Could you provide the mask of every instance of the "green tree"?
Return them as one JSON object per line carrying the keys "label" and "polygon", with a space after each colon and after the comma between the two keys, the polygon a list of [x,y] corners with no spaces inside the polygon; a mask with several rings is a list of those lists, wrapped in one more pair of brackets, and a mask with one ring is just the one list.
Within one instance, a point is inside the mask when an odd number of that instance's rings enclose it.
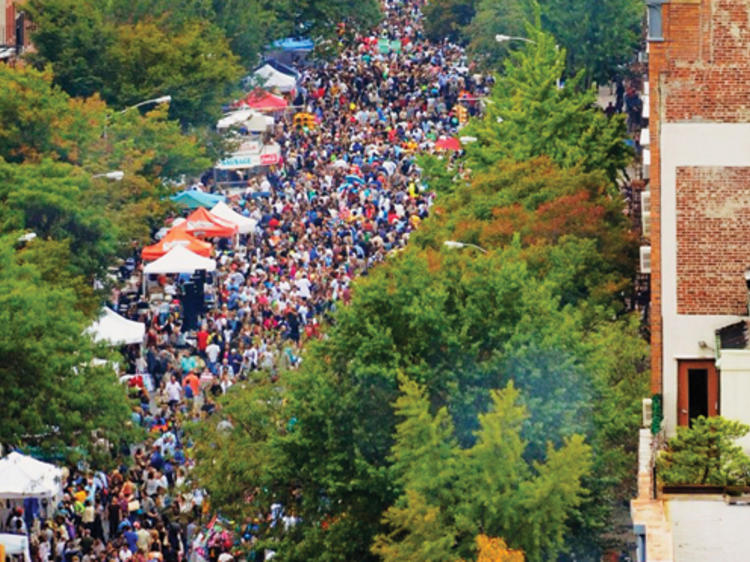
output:
{"label": "green tree", "polygon": [[[105,267],[114,252],[129,245],[132,240],[147,241],[169,208],[164,180],[178,180],[183,173],[196,174],[211,165],[196,135],[183,134],[177,121],[169,121],[166,107],[158,107],[144,115],[133,110],[120,114],[111,110],[96,96],[86,99],[71,98],[52,82],[50,72],[41,73],[29,67],[16,69],[3,66],[0,71],[0,170],[5,182],[0,189],[0,199],[7,204],[0,212],[0,229],[28,228],[38,230],[37,234],[59,240],[70,239],[74,252],[74,266],[91,273]],[[122,170],[126,174],[120,183],[92,177],[112,170]]]}
{"label": "green tree", "polygon": [[88,97],[98,92],[106,102],[120,109],[144,100],[168,94],[173,97],[169,115],[185,125],[212,124],[242,73],[237,58],[230,49],[224,33],[211,20],[201,16],[206,11],[193,6],[194,15],[185,16],[171,4],[171,10],[153,13],[143,8],[144,3],[136,4],[126,18],[121,6],[87,0],[80,2],[65,0],[27,0],[26,7],[36,25],[32,38],[37,50],[29,57],[36,67],[52,66],[55,82],[73,97]]}
{"label": "green tree", "polygon": [[640,45],[644,11],[642,2],[637,0],[544,0],[541,2],[544,27],[553,34],[566,51],[568,68],[571,74],[582,72],[586,75],[584,81],[588,86],[593,81],[604,83],[623,71],[623,67],[632,61]]}
{"label": "green tree", "polygon": [[475,15],[477,0],[436,0],[427,4],[423,10],[425,35],[432,41],[438,43],[445,39],[455,42],[462,42],[464,29],[472,20]]}
{"label": "green tree", "polygon": [[656,463],[658,479],[665,485],[680,485],[701,484],[722,486],[747,485],[750,480],[750,459],[735,441],[750,432],[750,426],[734,420],[729,420],[719,416],[713,417],[700,416],[692,421],[692,427],[678,427],[676,435],[670,439],[665,450],[659,453]]}
{"label": "green tree", "polygon": [[526,24],[533,19],[534,9],[534,4],[532,0],[479,0],[476,4],[476,12],[470,23],[462,31],[468,42],[467,48],[470,55],[487,70],[498,70],[502,68],[502,62],[513,49],[523,44],[516,40],[509,42],[497,42],[495,36],[499,34],[515,37],[524,37],[526,33]]}
{"label": "green tree", "polygon": [[[643,5],[637,0],[596,0],[479,0],[476,4],[476,12],[469,24],[457,20],[458,31],[453,27],[443,27],[453,33],[460,33],[469,40],[469,51],[475,59],[489,69],[499,69],[504,58],[517,47],[523,45],[519,40],[498,44],[495,39],[496,34],[531,38],[525,25],[539,16],[544,30],[552,34],[561,48],[565,49],[567,65],[566,77],[583,73],[583,82],[587,87],[594,81],[602,83],[623,72],[623,67],[631,62],[639,47],[643,16]],[[433,12],[426,11],[426,26],[441,24],[440,11]]]}
{"label": "green tree", "polygon": [[0,225],[3,231],[30,230],[43,239],[68,240],[71,248],[73,271],[89,277],[102,270],[115,253],[116,237],[107,218],[100,214],[100,209],[80,204],[93,181],[80,169],[67,164],[45,160],[38,164],[8,164],[0,159],[0,201],[2,205],[0,212]]}
{"label": "green tree", "polygon": [[582,73],[569,78],[562,87],[558,86],[565,68],[565,50],[557,48],[553,37],[535,27],[527,26],[528,35],[534,42],[511,54],[506,61],[504,73],[499,76],[493,89],[483,118],[471,121],[464,131],[479,140],[467,146],[467,163],[472,170],[481,171],[504,159],[519,161],[545,155],[564,168],[576,167],[586,172],[598,170],[604,171],[614,187],[615,180],[632,158],[632,152],[624,142],[626,136],[624,122],[618,117],[609,120],[594,104],[596,95],[593,89],[581,89]]}
{"label": "green tree", "polygon": [[382,15],[377,0],[365,0],[355,3],[345,0],[282,0],[274,5],[278,20],[284,23],[282,31],[289,35],[298,36],[303,35],[319,41],[335,37],[337,30],[336,26],[340,23],[346,23],[348,27],[355,29],[368,29],[374,26]]}
{"label": "green tree", "polygon": [[387,560],[457,560],[474,554],[475,538],[480,532],[509,538],[509,545],[524,550],[529,560],[551,559],[562,550],[567,517],[580,504],[584,491],[581,481],[591,467],[590,450],[580,435],[570,437],[558,451],[548,446],[545,462],[535,462],[530,466],[523,458],[525,443],[521,437],[522,424],[527,417],[526,409],[519,404],[519,393],[511,384],[503,390],[491,392],[492,404],[490,411],[479,416],[480,424],[476,442],[471,448],[460,450],[453,439],[453,428],[447,411],[442,407],[433,417],[429,412],[429,402],[424,390],[414,382],[402,379],[401,386],[402,394],[395,403],[396,413],[404,419],[397,427],[392,456],[396,482],[404,488],[401,495],[384,515],[391,532],[376,537],[372,550]]}
{"label": "green tree", "polygon": [[457,503],[456,486],[460,473],[457,445],[453,436],[453,424],[446,408],[440,408],[433,417],[429,410],[429,402],[422,387],[413,381],[401,376],[400,385],[401,394],[394,404],[395,412],[402,420],[396,427],[396,438],[391,450],[392,470],[395,483],[403,489],[402,495],[384,513],[384,520],[391,529],[390,533],[375,537],[372,550],[386,560],[456,560],[455,544],[457,532],[452,517],[451,510]]}
{"label": "green tree", "polygon": [[32,444],[53,448],[76,446],[88,449],[100,437],[116,442],[128,432],[129,409],[125,392],[110,368],[90,366],[93,358],[108,358],[108,352],[95,346],[84,332],[92,317],[79,310],[80,302],[75,285],[70,278],[62,285],[57,275],[52,275],[55,281],[49,280],[50,272],[43,269],[45,260],[67,259],[64,247],[48,244],[40,240],[31,241],[30,249],[39,244],[41,248],[16,251],[13,246],[20,232],[0,238],[0,394],[4,407],[4,419],[0,432],[0,442],[7,445]]}
{"label": "green tree", "polygon": [[101,88],[102,98],[115,107],[127,106],[165,94],[171,94],[170,116],[179,120],[184,125],[213,125],[220,115],[222,102],[226,101],[242,73],[237,58],[230,50],[222,31],[214,25],[201,22],[188,22],[177,31],[171,31],[158,21],[145,21],[117,26],[116,40],[104,54],[112,75]]}

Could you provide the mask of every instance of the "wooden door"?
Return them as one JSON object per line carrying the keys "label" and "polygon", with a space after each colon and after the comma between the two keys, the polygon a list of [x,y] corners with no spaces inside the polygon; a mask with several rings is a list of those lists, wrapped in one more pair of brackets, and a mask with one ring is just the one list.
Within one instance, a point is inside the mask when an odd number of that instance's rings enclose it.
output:
{"label": "wooden door", "polygon": [[708,417],[718,415],[719,411],[719,377],[713,360],[680,360],[678,364],[678,425],[683,426],[692,425],[692,420],[701,415]]}

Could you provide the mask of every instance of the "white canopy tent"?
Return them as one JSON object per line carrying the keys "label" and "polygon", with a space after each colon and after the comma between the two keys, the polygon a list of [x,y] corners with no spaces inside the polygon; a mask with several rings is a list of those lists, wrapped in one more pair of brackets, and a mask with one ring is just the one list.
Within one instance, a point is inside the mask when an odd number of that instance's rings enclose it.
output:
{"label": "white canopy tent", "polygon": [[143,342],[145,334],[145,324],[138,322],[132,321],[121,316],[107,307],[103,307],[101,316],[87,330],[96,342],[106,342],[112,345],[120,345],[139,344]]}
{"label": "white canopy tent", "polygon": [[146,294],[147,290],[147,277],[150,274],[171,273],[192,273],[198,270],[214,271],[216,268],[216,261],[212,259],[203,257],[185,248],[184,246],[179,245],[174,247],[163,256],[145,266],[143,270],[143,293]]}
{"label": "white canopy tent", "polygon": [[230,112],[217,122],[217,129],[221,131],[236,125],[243,127],[249,131],[258,133],[266,131],[274,125],[274,118],[260,113],[250,109],[244,109],[236,111]]}
{"label": "white canopy tent", "polygon": [[283,93],[289,92],[295,89],[297,85],[294,77],[281,72],[269,64],[265,64],[256,70],[253,74],[253,76],[258,77],[262,82],[263,88],[270,89],[276,88]]}
{"label": "white canopy tent", "polygon": [[144,267],[144,276],[149,274],[170,273],[192,273],[197,270],[215,271],[216,267],[215,260],[203,257],[181,246],[176,246],[160,258],[152,262]]}
{"label": "white canopy tent", "polygon": [[19,556],[23,558],[24,562],[31,562],[31,559],[28,539],[25,535],[21,535],[5,533],[0,533],[0,543],[4,548],[6,556]]}
{"label": "white canopy tent", "polygon": [[30,497],[45,498],[52,498],[59,495],[62,489],[62,470],[54,465],[39,461],[31,457],[16,452],[12,452],[0,461],[0,499],[21,499]]}
{"label": "white canopy tent", "polygon": [[241,234],[246,234],[254,231],[256,226],[256,221],[240,214],[236,212],[223,202],[218,202],[210,211],[211,213],[232,223],[236,224]]}

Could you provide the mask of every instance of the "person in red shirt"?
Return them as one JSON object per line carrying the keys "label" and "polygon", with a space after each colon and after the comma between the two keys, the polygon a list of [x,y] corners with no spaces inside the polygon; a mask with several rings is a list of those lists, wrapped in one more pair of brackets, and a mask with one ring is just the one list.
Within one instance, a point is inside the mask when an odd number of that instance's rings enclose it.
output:
{"label": "person in red shirt", "polygon": [[203,325],[199,331],[198,331],[196,336],[197,338],[197,347],[201,357],[205,358],[205,352],[208,342],[209,333]]}

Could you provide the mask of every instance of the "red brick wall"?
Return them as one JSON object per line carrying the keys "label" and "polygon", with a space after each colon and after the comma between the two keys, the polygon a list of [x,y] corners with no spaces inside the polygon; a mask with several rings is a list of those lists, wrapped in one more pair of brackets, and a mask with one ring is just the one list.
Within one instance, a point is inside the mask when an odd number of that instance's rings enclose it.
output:
{"label": "red brick wall", "polygon": [[698,3],[682,3],[673,1],[666,5],[665,38],[668,44],[668,60],[662,86],[664,90],[664,119],[668,122],[694,121],[729,122],[750,122],[750,94],[747,89],[750,82],[750,4],[745,0],[704,0]]}
{"label": "red brick wall", "polygon": [[6,45],[15,45],[15,9],[13,0],[0,0],[2,7],[5,11],[6,25],[4,37],[0,38],[0,42]]}
{"label": "red brick wall", "polygon": [[742,314],[747,310],[747,290],[744,279],[744,272],[750,265],[750,167],[679,167],[677,171],[676,197],[677,205],[677,306],[679,314],[729,315]]}

